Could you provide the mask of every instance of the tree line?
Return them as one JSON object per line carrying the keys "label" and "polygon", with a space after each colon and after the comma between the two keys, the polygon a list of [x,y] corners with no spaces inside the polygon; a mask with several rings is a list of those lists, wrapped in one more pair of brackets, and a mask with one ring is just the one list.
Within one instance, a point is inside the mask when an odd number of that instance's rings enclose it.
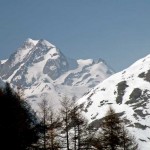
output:
{"label": "tree line", "polygon": [[111,106],[106,113],[106,115],[101,121],[98,127],[92,126],[88,124],[88,122],[81,112],[83,107],[76,105],[74,97],[71,101],[68,97],[65,97],[60,101],[61,105],[60,111],[56,113],[53,109],[49,104],[47,100],[43,99],[39,106],[39,110],[38,115],[34,112],[28,103],[16,92],[15,93],[7,82],[6,85],[3,89],[0,89],[0,120],[0,146],[5,150],[11,149],[18,150],[67,150],[137,150],[139,149],[135,139],[129,132],[126,128],[122,119],[116,114],[114,109]]}

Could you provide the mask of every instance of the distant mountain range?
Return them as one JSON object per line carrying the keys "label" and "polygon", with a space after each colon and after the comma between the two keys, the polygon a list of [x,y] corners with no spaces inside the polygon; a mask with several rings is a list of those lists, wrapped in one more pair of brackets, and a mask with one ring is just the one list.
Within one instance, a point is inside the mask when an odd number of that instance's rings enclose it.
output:
{"label": "distant mountain range", "polygon": [[85,95],[85,96],[78,101],[78,104],[83,106],[83,114],[88,118],[89,122],[94,124],[97,125],[101,122],[101,120],[105,115],[107,110],[110,105],[115,109],[116,113],[124,119],[126,123],[126,125],[129,130],[136,137],[141,148],[141,150],[150,150],[150,55],[146,56],[146,57],[139,60],[132,65],[128,68],[120,72],[113,75],[102,82]]}
{"label": "distant mountain range", "polygon": [[77,60],[66,57],[62,52],[53,45],[47,41],[42,39],[38,40],[27,39],[22,45],[22,46],[15,51],[7,60],[0,61],[0,76],[2,80],[6,82],[10,82],[13,87],[23,90],[24,96],[32,106],[36,110],[38,110],[38,103],[43,99],[48,99],[49,101],[55,108],[59,106],[59,102],[65,95],[69,97],[77,96],[77,99],[82,97],[85,93],[108,77],[114,73],[112,69],[106,64],[104,60],[100,59],[96,60],[90,59],[85,60],[81,59]]}

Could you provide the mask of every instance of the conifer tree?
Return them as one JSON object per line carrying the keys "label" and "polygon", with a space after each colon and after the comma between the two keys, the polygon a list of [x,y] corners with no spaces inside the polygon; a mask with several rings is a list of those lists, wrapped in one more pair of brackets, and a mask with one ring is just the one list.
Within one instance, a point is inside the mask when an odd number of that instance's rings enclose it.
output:
{"label": "conifer tree", "polygon": [[138,144],[136,142],[135,137],[131,135],[127,129],[126,129],[124,125],[122,125],[122,136],[121,134],[122,148],[124,150],[138,150]]}
{"label": "conifer tree", "polygon": [[102,133],[100,134],[102,134],[101,139],[103,147],[103,149],[110,150],[117,150],[117,149],[121,143],[120,139],[121,133],[121,121],[117,115],[116,115],[114,110],[110,107],[106,115],[106,117],[104,117],[101,128],[102,129]]}
{"label": "conifer tree", "polygon": [[1,90],[0,99],[0,104],[1,102],[0,109],[0,146],[3,147],[4,150],[10,149],[21,150],[31,149],[32,148],[32,144],[34,144],[37,142],[38,138],[38,132],[37,128],[38,124],[38,121],[35,114],[32,110],[28,103],[22,99],[20,97],[17,93],[13,91],[8,83],[6,83],[5,89]]}
{"label": "conifer tree", "polygon": [[130,136],[129,132],[126,130],[123,122],[115,112],[113,108],[112,110],[112,107],[109,107],[109,111],[108,109],[107,113],[102,122],[101,128],[100,139],[102,147],[102,150],[104,149],[105,150],[137,150],[138,148],[138,146],[136,142],[135,143],[135,138],[132,136]]}

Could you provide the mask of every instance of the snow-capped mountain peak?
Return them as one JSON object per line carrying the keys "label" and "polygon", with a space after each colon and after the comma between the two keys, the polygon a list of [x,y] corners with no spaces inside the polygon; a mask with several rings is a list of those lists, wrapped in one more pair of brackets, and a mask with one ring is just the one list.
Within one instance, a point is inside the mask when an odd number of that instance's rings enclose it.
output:
{"label": "snow-capped mountain peak", "polygon": [[38,42],[40,40],[34,40],[30,38],[27,38],[24,43],[23,45],[26,46],[34,45],[35,46]]}
{"label": "snow-capped mountain peak", "polygon": [[23,44],[17,51],[10,56],[6,62],[0,64],[1,69],[0,71],[0,75],[2,78],[2,80],[10,82],[14,87],[18,87],[24,90],[25,97],[31,104],[35,110],[38,110],[38,103],[44,98],[42,97],[49,99],[50,103],[56,107],[58,107],[60,99],[65,95],[69,97],[75,96],[78,98],[82,96],[86,92],[93,87],[114,73],[108,66],[101,61],[95,61],[91,59],[83,60],[82,59],[78,60],[72,59],[67,57],[55,46],[46,40],[42,39],[38,40],[34,40],[29,38]]}
{"label": "snow-capped mountain peak", "polygon": [[50,48],[55,47],[55,46],[46,40],[42,39],[41,38],[38,42],[39,45],[44,46],[48,48]]}

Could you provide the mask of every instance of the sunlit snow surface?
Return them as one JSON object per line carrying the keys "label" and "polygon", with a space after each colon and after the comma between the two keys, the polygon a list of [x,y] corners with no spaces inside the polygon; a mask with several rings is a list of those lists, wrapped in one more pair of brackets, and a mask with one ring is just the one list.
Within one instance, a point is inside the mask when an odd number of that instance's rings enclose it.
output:
{"label": "sunlit snow surface", "polygon": [[[78,104],[83,104],[85,110],[84,114],[89,120],[91,122],[97,119],[104,117],[109,105],[111,105],[115,109],[117,113],[123,113],[122,118],[126,117],[129,122],[126,125],[131,132],[137,139],[142,150],[150,150],[150,89],[150,82],[145,80],[146,77],[150,81],[150,55],[146,56],[146,57],[139,60],[128,68],[116,74],[112,75],[113,71],[109,68],[105,62],[101,60],[97,61],[90,59],[85,60],[81,59],[77,60],[71,59],[67,57],[59,50],[52,44],[45,40],[37,40],[27,39],[21,47],[6,60],[2,60],[0,64],[0,82],[2,83],[1,79],[9,82],[13,85],[14,89],[19,88],[23,91],[24,95],[23,96],[31,105],[35,111],[39,111],[39,104],[43,99],[47,99],[52,106],[56,109],[58,109],[60,105],[60,101],[65,95],[71,97],[75,96],[79,98]],[[123,82],[121,81],[125,81],[127,86],[124,91],[122,95],[122,101],[119,103],[115,101],[118,96],[118,83]],[[141,93],[140,97],[135,100],[131,104],[130,101],[131,94],[135,89],[140,89]],[[143,128],[142,130],[141,125]]]}
{"label": "sunlit snow surface", "polygon": [[4,81],[11,82],[15,89],[17,87],[23,90],[24,94],[24,98],[30,102],[33,107],[37,112],[39,108],[38,105],[42,99],[48,99],[51,104],[57,109],[59,107],[60,101],[65,95],[69,97],[77,96],[77,99],[83,96],[85,92],[86,92],[111,75],[113,72],[106,64],[105,62],[101,61],[95,61],[92,59],[82,60],[84,59],[76,60],[67,57],[58,49],[52,44],[47,41],[42,39],[38,40],[27,39],[22,46],[5,61],[1,61],[1,66],[0,75]]}
{"label": "sunlit snow surface", "polygon": [[[145,80],[145,77],[139,77],[139,75],[144,74],[142,73],[147,74],[150,69],[150,55],[146,56],[146,57],[139,60],[132,65],[128,68],[122,71],[111,76],[98,85],[94,88],[86,95],[80,99],[79,98],[78,104],[84,104],[84,108],[85,110],[84,115],[88,118],[89,122],[91,122],[97,119],[103,118],[104,117],[109,106],[111,105],[115,110],[118,113],[124,112],[124,115],[122,115],[122,118],[127,118],[130,122],[126,124],[128,128],[131,132],[137,139],[142,150],[149,150],[150,148],[150,94],[150,82]],[[118,83],[123,82],[121,81],[126,81],[127,86],[122,97],[122,102],[117,104],[116,99],[118,95]],[[134,89],[139,89],[142,91],[140,97],[135,100],[131,103],[131,93],[132,93]],[[147,100],[143,98],[148,97]],[[138,125],[142,125],[143,126],[138,126]]]}

